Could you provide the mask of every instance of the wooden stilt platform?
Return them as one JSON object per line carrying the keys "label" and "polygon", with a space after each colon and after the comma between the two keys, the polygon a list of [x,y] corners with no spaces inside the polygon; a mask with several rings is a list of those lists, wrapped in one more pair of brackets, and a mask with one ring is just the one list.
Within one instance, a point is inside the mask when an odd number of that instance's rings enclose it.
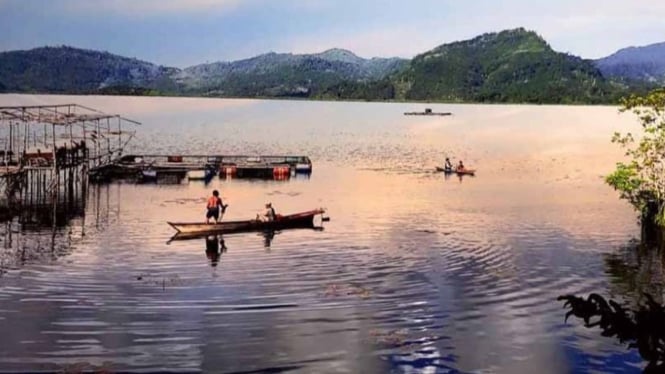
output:
{"label": "wooden stilt platform", "polygon": [[129,124],[138,125],[139,123],[114,114],[106,114],[94,109],[75,104],[60,104],[58,105],[18,106],[0,107],[0,208],[12,210],[33,206],[41,206],[55,204],[57,209],[61,203],[68,206],[85,194],[88,182],[88,170],[110,162],[120,156],[125,145],[132,139],[134,132],[121,130]]}

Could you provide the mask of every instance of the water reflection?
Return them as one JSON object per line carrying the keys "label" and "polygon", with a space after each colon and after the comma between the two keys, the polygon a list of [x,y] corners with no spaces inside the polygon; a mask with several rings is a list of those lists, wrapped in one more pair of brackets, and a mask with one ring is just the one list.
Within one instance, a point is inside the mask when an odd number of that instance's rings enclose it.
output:
{"label": "water reflection", "polygon": [[[615,155],[607,137],[614,128],[624,126],[613,108],[455,105],[456,117],[444,122],[404,119],[402,104],[382,104],[264,101],[225,100],[33,96],[33,100],[79,102],[111,112],[139,111],[143,124],[137,150],[158,153],[205,151],[216,153],[302,153],[310,155],[317,171],[305,184],[293,176],[289,182],[214,178],[207,187],[202,182],[145,185],[127,184],[98,185],[91,190],[83,217],[75,217],[56,237],[56,243],[65,243],[71,227],[73,239],[67,257],[28,260],[20,271],[10,271],[0,281],[0,330],[12,338],[0,340],[0,372],[58,371],[72,363],[86,361],[97,367],[109,360],[116,371],[169,371],[242,372],[299,369],[304,372],[445,372],[548,373],[635,371],[637,366],[623,348],[562,324],[561,305],[553,301],[561,292],[582,293],[607,290],[605,255],[634,234],[632,210],[604,185],[598,175],[614,167]],[[211,189],[219,189],[231,207],[224,220],[253,218],[267,200],[292,213],[324,206],[335,212],[335,222],[323,233],[301,230],[202,238],[167,246],[163,243],[173,232],[164,221],[201,222],[202,208]],[[483,169],[480,179],[443,182],[430,166],[440,160],[442,149]],[[23,234],[20,240],[39,240]]]}
{"label": "water reflection", "polygon": [[[77,198],[66,201],[53,200],[50,204],[33,204],[3,207],[0,217],[0,240],[2,244],[0,251],[0,275],[12,269],[17,269],[29,263],[50,262],[70,253],[72,240],[85,235],[84,229],[86,202],[85,196],[77,196]],[[77,227],[72,226],[72,222],[80,222]]]}
{"label": "water reflection", "polygon": [[269,231],[265,231],[262,233],[264,240],[264,248],[268,249],[269,248],[270,248],[273,238],[274,240],[275,235],[275,231],[273,230],[267,230]]}
{"label": "water reflection", "polygon": [[612,295],[618,295],[628,298],[634,306],[646,301],[645,293],[652,295],[657,301],[662,303],[665,299],[665,251],[657,246],[637,240],[633,240],[616,252],[606,255],[604,259],[607,273],[611,282],[610,291]]}
{"label": "water reflection", "polygon": [[[176,234],[167,241],[167,245],[175,241],[186,241],[202,239],[205,241],[206,253],[210,253],[212,256],[216,251],[220,254],[227,251],[226,243],[222,234],[213,235],[207,234],[188,234],[184,235],[180,234]],[[276,235],[278,235],[283,232],[279,230],[264,230],[262,231],[258,231],[258,236],[263,237],[263,244],[264,248],[269,249]],[[324,227],[320,227],[307,228],[305,229],[316,231],[323,231]],[[302,230],[306,228],[296,229],[294,230]],[[237,234],[231,234],[236,236]]]}
{"label": "water reflection", "polygon": [[[564,308],[570,309],[565,316],[565,322],[571,317],[571,323],[579,322],[575,318],[579,319],[585,328],[595,330],[604,337],[616,339],[619,343],[633,349],[632,356],[637,352],[646,363],[643,374],[665,373],[665,330],[661,329],[665,316],[665,308],[646,294],[647,302],[635,308],[627,308],[614,300],[605,298],[598,294],[592,293],[586,298],[573,295],[563,295],[556,299],[564,303]],[[640,365],[636,365],[632,368],[626,364],[636,359],[614,354],[617,363],[613,363],[616,372],[637,372]],[[602,366],[595,362],[595,365],[588,365],[589,369],[597,367],[603,371]],[[618,371],[619,366],[625,367]]]}
{"label": "water reflection", "polygon": [[65,204],[61,204],[54,202],[47,204],[20,205],[13,207],[2,207],[2,214],[0,214],[0,222],[14,221],[21,226],[21,230],[28,230],[33,229],[37,230],[54,227],[61,228],[67,226],[72,219],[84,217],[85,211],[85,199],[81,198],[73,201],[70,201]]}
{"label": "water reflection", "polygon": [[440,173],[444,175],[444,180],[448,181],[452,179],[453,178],[459,181],[459,183],[462,183],[465,178],[475,178],[475,175],[468,175],[453,173]]}
{"label": "water reflection", "polygon": [[210,260],[210,264],[213,268],[217,266],[223,253],[227,252],[227,248],[225,244],[224,238],[220,235],[212,235],[205,238],[206,250],[206,257]]}
{"label": "water reflection", "polygon": [[[605,291],[601,288],[596,288],[587,296],[583,293],[577,295],[571,294],[559,297],[570,310],[565,315],[566,320],[573,316],[579,319],[570,318],[569,324],[581,324],[590,329],[590,340],[600,343],[607,337],[614,337],[628,349],[623,353],[615,353],[609,356],[613,362],[602,361],[594,364],[590,361],[584,365],[605,372],[610,365],[620,372],[638,372],[642,367],[645,373],[659,373],[665,370],[663,359],[662,321],[664,310],[662,304],[665,299],[665,254],[662,243],[652,241],[650,236],[643,235],[640,239],[632,239],[615,251],[603,255],[605,270],[609,280],[609,294],[607,298],[603,297]],[[582,352],[570,346],[572,352],[581,359],[587,360]]]}

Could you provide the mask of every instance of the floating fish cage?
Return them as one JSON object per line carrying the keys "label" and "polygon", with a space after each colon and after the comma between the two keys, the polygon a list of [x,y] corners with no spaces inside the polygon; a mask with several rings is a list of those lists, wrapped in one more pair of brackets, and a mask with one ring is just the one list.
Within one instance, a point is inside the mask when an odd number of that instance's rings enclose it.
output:
{"label": "floating fish cage", "polygon": [[289,179],[292,174],[310,174],[312,170],[311,160],[306,156],[259,156],[225,155],[127,155],[120,158],[111,164],[107,164],[91,170],[91,177],[100,181],[128,178],[138,178],[142,181],[149,181],[167,175],[176,175],[188,180],[208,180],[218,174],[221,178],[236,178]]}
{"label": "floating fish cage", "polygon": [[220,177],[231,178],[249,178],[272,179],[289,179],[294,169],[288,164],[277,165],[267,164],[228,164],[224,165],[221,165],[219,171]]}

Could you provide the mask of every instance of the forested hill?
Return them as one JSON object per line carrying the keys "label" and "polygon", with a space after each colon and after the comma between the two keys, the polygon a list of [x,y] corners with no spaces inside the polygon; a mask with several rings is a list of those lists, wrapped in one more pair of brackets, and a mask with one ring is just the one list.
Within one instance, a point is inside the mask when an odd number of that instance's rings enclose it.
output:
{"label": "forested hill", "polygon": [[112,86],[157,87],[165,91],[175,89],[169,77],[177,71],[177,69],[160,66],[147,62],[103,52],[67,47],[44,47],[25,51],[0,52],[0,89],[9,92],[66,93],[86,93]]}
{"label": "forested hill", "polygon": [[311,54],[269,53],[248,59],[231,62],[221,62],[199,65],[187,68],[175,75],[174,78],[186,93],[203,93],[210,95],[240,97],[275,97],[292,96],[311,97],[331,86],[345,82],[354,82],[361,83],[380,79],[399,70],[407,60],[396,58],[380,58],[364,59],[347,50],[331,49],[322,53]]}
{"label": "forested hill", "polygon": [[596,67],[592,61],[554,51],[538,34],[522,29],[516,29],[495,33],[485,34],[469,40],[442,45],[417,56],[400,72],[378,83],[355,85],[343,84],[327,90],[323,96],[330,98],[370,99],[374,97],[392,98],[398,100],[472,102],[580,103],[596,103],[613,101],[625,89],[608,81]]}
{"label": "forested hill", "polygon": [[243,60],[202,64],[182,69],[164,66],[103,52],[66,47],[44,47],[26,51],[0,52],[0,92],[209,96],[220,97],[294,97],[339,100],[398,100],[468,102],[561,103],[612,103],[625,94],[645,89],[665,80],[665,71],[659,63],[663,45],[655,45],[645,49],[628,49],[604,59],[593,61],[554,51],[544,39],[534,32],[520,28],[481,35],[472,39],[442,45],[408,60],[397,58],[362,58],[347,50],[333,49],[314,54],[268,53]]}
{"label": "forested hill", "polygon": [[518,29],[497,33],[485,34],[470,40],[443,45],[414,58],[405,72],[397,76],[395,80],[398,90],[396,94],[410,100],[424,100],[433,97],[443,100],[506,102],[595,102],[604,101],[610,93],[607,83],[600,72],[592,62],[574,56],[556,52],[537,34],[523,29]]}
{"label": "forested hill", "polygon": [[13,51],[0,53],[0,92],[72,93],[133,94],[147,93],[175,95],[241,97],[281,97],[296,96],[309,97],[332,85],[344,82],[368,82],[398,71],[408,61],[397,58],[380,58],[364,59],[347,50],[333,49],[317,54],[284,54],[270,53],[243,60],[198,65],[183,69],[161,66],[147,62],[103,52],[66,47],[40,47],[26,51]]}

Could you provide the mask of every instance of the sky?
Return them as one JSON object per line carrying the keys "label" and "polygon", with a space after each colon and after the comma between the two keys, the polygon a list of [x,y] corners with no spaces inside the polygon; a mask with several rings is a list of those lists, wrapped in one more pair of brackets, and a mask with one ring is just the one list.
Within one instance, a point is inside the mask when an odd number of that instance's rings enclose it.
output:
{"label": "sky", "polygon": [[411,57],[445,43],[472,38],[483,33],[522,27],[535,31],[547,40],[554,49],[588,58],[604,57],[623,47],[645,45],[665,41],[665,1],[658,0],[325,0],[0,0],[0,51],[27,49],[48,45],[64,45],[105,51],[169,66],[184,67],[207,62],[237,60],[268,52],[315,53],[331,48],[345,48],[363,57]]}

